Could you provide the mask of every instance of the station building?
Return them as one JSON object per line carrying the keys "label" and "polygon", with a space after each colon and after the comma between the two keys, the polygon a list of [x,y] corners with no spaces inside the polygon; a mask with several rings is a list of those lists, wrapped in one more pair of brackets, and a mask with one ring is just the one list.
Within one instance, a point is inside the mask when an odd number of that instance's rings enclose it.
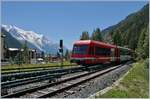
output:
{"label": "station building", "polygon": [[1,61],[5,61],[6,51],[5,40],[5,36],[2,32],[1,35]]}

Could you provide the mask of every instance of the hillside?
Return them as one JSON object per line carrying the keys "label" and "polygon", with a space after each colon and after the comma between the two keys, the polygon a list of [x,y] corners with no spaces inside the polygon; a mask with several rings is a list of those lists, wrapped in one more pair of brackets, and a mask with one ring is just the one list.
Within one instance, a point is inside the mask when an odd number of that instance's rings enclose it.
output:
{"label": "hillside", "polygon": [[146,36],[148,32],[149,18],[149,4],[148,4],[144,6],[141,10],[136,12],[129,15],[123,20],[117,24],[113,26],[111,26],[103,30],[102,33],[105,41],[110,43],[112,41],[118,45],[122,46],[126,46],[133,49],[136,49],[138,46],[140,35],[142,35],[143,31],[144,32]]}

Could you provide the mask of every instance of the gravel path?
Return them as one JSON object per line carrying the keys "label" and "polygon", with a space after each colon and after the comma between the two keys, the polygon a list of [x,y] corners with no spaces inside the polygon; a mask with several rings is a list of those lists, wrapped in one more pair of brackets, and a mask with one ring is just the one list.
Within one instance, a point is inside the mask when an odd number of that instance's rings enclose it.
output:
{"label": "gravel path", "polygon": [[85,98],[89,97],[95,93],[107,87],[112,85],[113,83],[114,82],[124,75],[131,67],[131,63],[130,65],[125,65],[120,68],[117,69],[109,73],[94,79],[81,85],[77,87],[75,87],[69,90],[62,93],[55,95],[57,96],[51,97],[54,98]]}

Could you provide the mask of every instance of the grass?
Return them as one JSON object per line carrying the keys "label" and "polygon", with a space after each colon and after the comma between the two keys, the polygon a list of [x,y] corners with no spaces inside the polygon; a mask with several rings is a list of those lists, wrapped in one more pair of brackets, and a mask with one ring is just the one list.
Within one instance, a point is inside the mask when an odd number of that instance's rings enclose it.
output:
{"label": "grass", "polygon": [[131,71],[124,77],[122,81],[120,81],[119,85],[118,85],[114,87],[110,90],[102,95],[99,95],[94,98],[148,98],[149,96],[149,68],[148,59],[146,60],[142,60],[138,62],[133,64],[133,67]]}
{"label": "grass", "polygon": [[[24,64],[20,65],[20,66],[16,64],[3,66],[1,68],[1,72],[3,73],[8,72],[23,71],[28,71],[39,70],[51,68],[55,66],[56,67],[60,67],[61,66],[60,62],[56,62],[58,63],[54,63],[42,64]],[[68,61],[64,61],[63,63],[63,67],[66,67],[76,65],[74,64],[73,64]]]}

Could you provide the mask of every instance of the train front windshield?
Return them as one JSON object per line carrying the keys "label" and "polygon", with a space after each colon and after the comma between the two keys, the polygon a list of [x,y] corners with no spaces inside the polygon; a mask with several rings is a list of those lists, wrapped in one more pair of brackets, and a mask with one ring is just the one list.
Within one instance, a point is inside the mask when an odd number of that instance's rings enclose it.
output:
{"label": "train front windshield", "polygon": [[73,50],[73,54],[86,54],[87,53],[88,45],[74,45]]}

